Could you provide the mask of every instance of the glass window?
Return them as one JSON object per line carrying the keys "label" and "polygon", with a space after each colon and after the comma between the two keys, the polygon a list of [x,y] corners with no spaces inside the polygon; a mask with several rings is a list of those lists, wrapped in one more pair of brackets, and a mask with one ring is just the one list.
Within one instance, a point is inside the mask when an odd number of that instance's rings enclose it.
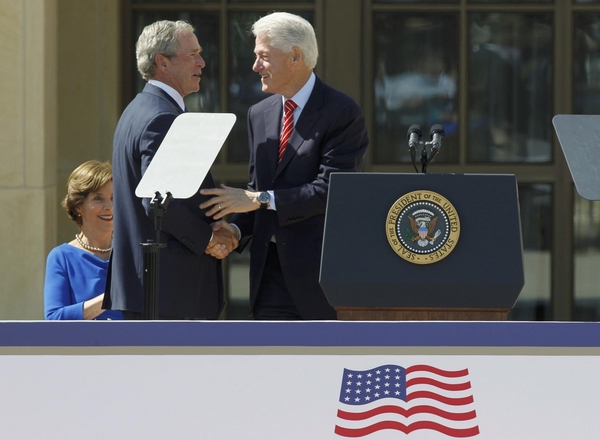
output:
{"label": "glass window", "polygon": [[577,114],[598,114],[600,111],[600,13],[578,13],[574,15],[573,79],[574,83],[573,110]]}
{"label": "glass window", "polygon": [[575,198],[574,215],[574,264],[575,268],[574,277],[574,320],[581,321],[600,321],[600,214],[600,201],[588,201],[576,194]]}
{"label": "glass window", "polygon": [[[600,321],[600,294],[598,290],[600,283],[600,273],[598,269],[600,260],[600,202],[587,200],[575,194],[574,210],[574,319],[581,321]],[[600,112],[600,13],[576,13],[574,17],[573,79],[574,83],[573,110],[577,114],[596,114]]]}
{"label": "glass window", "polygon": [[252,69],[254,61],[254,38],[251,32],[252,24],[267,12],[232,12],[229,16],[229,43],[230,47],[229,56],[229,111],[237,115],[237,121],[229,137],[228,148],[228,162],[248,162],[249,156],[247,130],[247,112],[250,106],[268,96],[261,91],[261,84],[259,76]]}
{"label": "glass window", "polygon": [[[254,53],[254,38],[251,32],[252,24],[268,12],[230,12],[229,17],[229,37],[230,41],[229,60],[229,111],[237,115],[237,121],[228,139],[228,162],[240,162],[247,163],[249,159],[248,141],[246,120],[247,120],[248,107],[269,96],[263,92],[259,75],[252,70],[255,58]],[[310,22],[313,23],[313,14],[309,12],[294,12]]]}
{"label": "glass window", "polygon": [[[228,0],[229,3],[267,3],[265,2],[258,2],[255,0]],[[314,0],[283,0],[284,1],[282,2],[292,3],[313,3]],[[271,0],[272,3],[277,3],[277,0]],[[280,2],[281,4],[282,0],[279,0],[279,4]]]}
{"label": "glass window", "polygon": [[457,3],[460,1],[458,0],[375,0],[374,3]]}
{"label": "glass window", "polygon": [[[194,26],[196,35],[203,50],[202,55],[206,65],[202,73],[202,78],[199,92],[188,95],[184,100],[189,111],[200,112],[220,112],[219,97],[219,80],[220,68],[219,49],[220,43],[219,34],[219,13],[203,12],[143,11],[135,11],[133,17],[135,30],[132,37],[134,41],[132,43],[133,47],[144,27],[158,20],[184,20]],[[134,70],[135,86],[135,93],[141,91],[146,83],[137,70],[135,59],[131,63]]]}
{"label": "glass window", "polygon": [[421,126],[424,141],[429,141],[430,126],[441,123],[445,132],[444,145],[435,161],[458,162],[457,110],[458,15],[454,14],[427,15],[423,14],[375,12],[373,16],[374,42],[374,78],[375,110],[374,129],[370,135],[373,140],[373,159],[374,163],[410,162],[407,138],[408,128],[414,124]]}
{"label": "glass window", "polygon": [[220,0],[132,0],[133,3],[165,3],[166,1],[170,2],[187,3],[213,3],[220,2]]}
{"label": "glass window", "polygon": [[515,3],[520,3],[518,4],[527,3],[551,3],[554,1],[552,0],[468,0],[469,3],[496,3],[500,4]]}
{"label": "glass window", "polygon": [[552,158],[552,134],[550,121],[553,115],[552,30],[552,15],[548,13],[531,14],[523,13],[475,13],[469,15],[470,46],[468,80],[468,104],[469,108],[468,157],[470,162],[550,162]]}
{"label": "glass window", "polygon": [[[250,255],[249,246],[242,253],[234,251],[223,260],[225,271],[226,300],[227,304],[225,309],[224,318],[228,320],[244,320],[249,319],[250,309],[249,294],[250,290],[249,281]],[[247,182],[231,181],[226,181],[225,184],[230,187],[243,188],[247,188]],[[231,216],[227,216],[226,220],[231,222]]]}
{"label": "glass window", "polygon": [[523,253],[525,277],[525,284],[514,308],[509,314],[509,320],[552,320],[552,315],[550,302],[551,282],[552,190],[552,186],[548,184],[520,184],[519,189],[519,201],[523,246]]}
{"label": "glass window", "polygon": [[223,261],[227,266],[226,275],[227,273],[227,305],[225,311],[225,316],[227,320],[244,320],[249,319],[250,313],[250,307],[249,294],[250,290],[249,281],[250,253],[246,250],[241,253],[234,251]]}

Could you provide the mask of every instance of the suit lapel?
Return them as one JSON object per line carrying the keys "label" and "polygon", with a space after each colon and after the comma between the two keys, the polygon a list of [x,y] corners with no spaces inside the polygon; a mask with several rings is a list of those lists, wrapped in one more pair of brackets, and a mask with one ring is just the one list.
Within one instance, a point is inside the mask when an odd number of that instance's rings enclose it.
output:
{"label": "suit lapel", "polygon": [[316,76],[315,85],[306,105],[301,114],[295,126],[283,156],[277,167],[275,177],[277,177],[289,162],[294,155],[301,149],[304,143],[313,133],[312,128],[321,116],[320,109],[323,103],[324,83]]}
{"label": "suit lapel", "polygon": [[274,176],[277,166],[277,160],[279,145],[279,136],[281,128],[281,122],[283,110],[282,108],[280,95],[275,95],[276,99],[272,99],[271,106],[264,111],[263,118],[266,142],[264,150],[259,153],[261,158],[260,160],[266,163],[271,177]]}

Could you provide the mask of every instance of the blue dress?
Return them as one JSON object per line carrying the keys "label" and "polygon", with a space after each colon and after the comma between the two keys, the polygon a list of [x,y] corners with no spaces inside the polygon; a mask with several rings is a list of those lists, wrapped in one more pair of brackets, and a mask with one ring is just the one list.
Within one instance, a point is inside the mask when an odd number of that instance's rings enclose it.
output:
{"label": "blue dress", "polygon": [[[105,292],[108,266],[109,262],[101,259],[90,253],[71,245],[65,243],[53,249],[49,254],[47,259],[44,292],[44,314],[46,320],[83,320],[83,303]],[[107,310],[95,318],[101,320],[123,320],[122,314],[118,311]]]}

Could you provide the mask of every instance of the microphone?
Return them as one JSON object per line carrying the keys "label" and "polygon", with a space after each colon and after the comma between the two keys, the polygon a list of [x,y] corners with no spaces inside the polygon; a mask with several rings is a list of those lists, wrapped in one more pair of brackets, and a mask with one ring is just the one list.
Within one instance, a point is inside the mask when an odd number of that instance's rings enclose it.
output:
{"label": "microphone", "polygon": [[421,126],[414,124],[408,128],[407,136],[409,141],[409,150],[413,166],[418,173],[416,165],[416,147],[420,144],[420,140],[422,136]]}
{"label": "microphone", "polygon": [[442,139],[444,138],[445,134],[443,126],[439,124],[436,124],[431,127],[430,131],[432,151],[432,156],[436,154],[439,150],[441,146]]}
{"label": "microphone", "polygon": [[433,159],[438,153],[441,146],[441,142],[445,135],[443,126],[439,124],[436,124],[431,127],[430,131],[431,141],[430,143],[431,147],[431,154],[424,167],[424,173],[427,166]]}
{"label": "microphone", "polygon": [[422,134],[421,127],[416,124],[412,124],[408,130],[407,135],[409,142],[409,150],[412,152],[416,151],[416,148],[419,144]]}

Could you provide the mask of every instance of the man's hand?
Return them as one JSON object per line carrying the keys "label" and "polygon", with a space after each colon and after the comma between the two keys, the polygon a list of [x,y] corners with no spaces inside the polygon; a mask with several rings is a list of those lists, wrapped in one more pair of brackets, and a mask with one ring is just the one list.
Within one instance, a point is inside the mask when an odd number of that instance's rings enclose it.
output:
{"label": "man's hand", "polygon": [[222,259],[229,255],[238,245],[239,240],[237,229],[224,221],[220,221],[212,223],[213,231],[213,237],[204,252],[218,259]]}
{"label": "man's hand", "polygon": [[201,210],[213,206],[205,215],[212,216],[216,220],[223,218],[226,214],[248,212],[256,210],[260,207],[260,203],[256,200],[259,193],[237,188],[221,185],[221,188],[203,189],[199,192],[203,195],[215,196],[200,205]]}

